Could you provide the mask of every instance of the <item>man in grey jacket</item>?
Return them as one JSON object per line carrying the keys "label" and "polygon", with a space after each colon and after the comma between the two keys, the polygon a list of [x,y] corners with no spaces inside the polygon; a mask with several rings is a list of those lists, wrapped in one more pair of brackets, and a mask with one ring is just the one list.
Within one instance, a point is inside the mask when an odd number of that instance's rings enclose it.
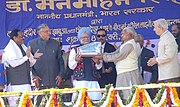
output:
{"label": "man in grey jacket", "polygon": [[[63,62],[61,51],[58,42],[50,38],[50,30],[47,24],[42,24],[37,27],[37,32],[39,35],[39,37],[29,42],[29,46],[31,46],[31,51],[33,55],[38,49],[39,51],[39,52],[43,53],[43,54],[40,59],[38,59],[36,63],[32,68],[32,72],[34,77],[33,79],[35,83],[36,87],[37,87],[40,89],[54,88],[59,85],[61,84],[64,70],[64,60]],[[38,100],[37,105],[39,105],[38,103],[40,103],[40,100]]]}

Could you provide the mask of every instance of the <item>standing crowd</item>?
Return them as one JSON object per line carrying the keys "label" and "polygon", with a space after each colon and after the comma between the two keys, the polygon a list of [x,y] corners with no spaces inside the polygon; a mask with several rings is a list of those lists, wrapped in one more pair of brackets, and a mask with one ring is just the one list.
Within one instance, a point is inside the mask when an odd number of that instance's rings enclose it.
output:
{"label": "standing crowd", "polygon": [[[136,85],[152,83],[180,82],[180,63],[178,63],[180,57],[180,53],[178,58],[178,53],[180,50],[180,25],[179,23],[172,25],[172,34],[168,29],[168,22],[164,19],[159,19],[154,22],[154,32],[160,37],[158,45],[158,56],[155,56],[153,52],[145,47],[144,46],[144,39],[142,35],[137,33],[132,27],[125,27],[121,32],[121,40],[122,44],[118,47],[111,44],[106,41],[107,37],[107,32],[104,28],[97,29],[96,35],[97,41],[101,43],[101,55],[89,56],[83,56],[77,52],[78,48],[89,43],[92,35],[90,27],[82,27],[78,32],[77,36],[80,42],[80,44],[72,48],[69,53],[62,52],[62,43],[50,38],[51,33],[49,28],[47,24],[42,24],[37,27],[37,32],[39,37],[29,41],[27,48],[24,44],[24,36],[22,32],[18,29],[12,30],[9,34],[10,39],[9,42],[5,48],[2,58],[2,61],[4,65],[4,69],[7,80],[6,91],[10,92],[15,91],[31,91],[31,80],[35,85],[36,89],[40,90],[44,89],[55,88],[70,88],[72,87],[77,88],[81,88],[83,87],[97,89],[103,88],[107,85],[112,83],[114,87],[126,87]],[[99,92],[88,92],[88,94],[92,100],[100,100],[103,94]],[[34,96],[34,105],[37,107],[39,106],[41,102],[42,96]],[[8,97],[8,101],[11,107],[14,107],[17,97]],[[123,90],[123,95],[126,100],[130,94],[130,90]],[[153,98],[155,94],[155,90],[151,89],[147,91],[150,93],[151,98]],[[0,85],[1,91],[5,86]],[[180,91],[178,88],[178,93],[180,96]],[[74,99],[74,95],[72,95],[72,99]],[[29,73],[32,72],[32,75]]]}

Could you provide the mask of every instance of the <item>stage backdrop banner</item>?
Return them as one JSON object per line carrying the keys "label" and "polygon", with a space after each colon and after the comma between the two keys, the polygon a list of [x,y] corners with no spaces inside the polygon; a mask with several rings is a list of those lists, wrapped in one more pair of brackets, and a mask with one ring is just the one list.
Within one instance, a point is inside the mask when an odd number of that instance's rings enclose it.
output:
{"label": "stage backdrop banner", "polygon": [[0,18],[1,27],[0,36],[0,49],[3,49],[7,44],[9,40],[7,33],[16,28],[17,28],[23,31],[25,36],[25,45],[30,40],[37,37],[36,29],[38,25],[44,23],[48,24],[51,30],[51,37],[56,39],[60,39],[63,43],[63,45],[78,44],[79,42],[77,38],[77,33],[80,28],[89,26],[92,30],[93,35],[90,41],[96,41],[95,35],[98,28],[103,28],[107,30],[108,34],[107,38],[109,42],[115,42],[120,41],[120,33],[123,28],[127,26],[131,26],[135,28],[138,33],[143,35],[145,39],[155,39],[160,38],[153,32],[153,21],[159,18],[164,18],[168,20],[169,26],[175,23],[180,22],[180,0],[1,0],[0,7],[1,11]]}

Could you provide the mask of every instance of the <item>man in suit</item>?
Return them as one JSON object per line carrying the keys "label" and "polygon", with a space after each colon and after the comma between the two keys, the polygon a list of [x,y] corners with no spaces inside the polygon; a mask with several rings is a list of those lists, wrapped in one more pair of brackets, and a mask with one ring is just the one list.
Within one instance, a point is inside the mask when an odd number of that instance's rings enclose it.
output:
{"label": "man in suit", "polygon": [[[101,77],[98,82],[99,82],[101,88],[103,88],[106,86],[104,85],[113,84],[114,88],[116,84],[117,71],[116,73],[115,64],[112,62],[104,62],[103,60],[103,66],[101,74]],[[107,42],[106,41],[107,37],[107,33],[105,29],[98,29],[97,32],[97,36],[96,36],[98,41],[101,42],[102,46],[102,51],[103,53],[106,52],[108,53],[113,52],[116,50],[115,47]]]}
{"label": "man in suit", "polygon": [[148,62],[148,66],[152,66],[156,64],[158,64],[158,74],[159,72],[158,79],[159,81],[167,83],[168,82],[179,82],[180,80],[180,70],[178,62],[178,46],[173,35],[168,30],[168,24],[166,20],[164,19],[159,19],[154,22],[154,30],[157,35],[161,37],[160,38],[158,45],[158,57],[154,58],[150,58],[150,60]]}
{"label": "man in suit", "polygon": [[[142,35],[138,34],[135,38],[136,38],[136,43],[137,41],[140,45],[141,49],[141,53],[138,59],[140,60],[138,60],[140,67],[140,69],[142,73],[141,75],[142,75],[144,83],[146,84],[151,83],[157,83],[158,75],[158,68],[156,63],[154,66],[148,66],[147,63],[149,59],[154,57],[154,52],[152,50],[148,49],[142,45],[144,45],[144,39]],[[152,100],[156,94],[156,90],[154,89],[147,89],[148,92],[151,98]]]}
{"label": "man in suit", "polygon": [[[38,49],[43,54],[39,60],[38,59],[36,63],[32,68],[32,72],[34,77],[33,79],[37,88],[41,89],[54,88],[60,85],[61,84],[64,73],[64,62],[62,56],[61,50],[59,44],[56,40],[50,38],[50,29],[47,24],[42,24],[37,27],[37,32],[39,35],[39,37],[34,39],[29,42],[29,46],[31,46],[31,51],[33,55]],[[41,101],[41,97],[38,97],[37,100],[38,101],[34,104],[38,107]]]}
{"label": "man in suit", "polygon": [[136,40],[140,45],[141,49],[141,53],[139,57],[140,59],[140,67],[142,72],[141,76],[142,74],[143,79],[145,84],[150,83],[156,83],[157,81],[158,76],[157,72],[158,68],[157,69],[157,64],[156,64],[153,66],[148,66],[147,63],[149,59],[154,57],[154,52],[152,50],[148,49],[142,45],[144,45],[144,39],[142,35],[139,34],[136,36],[137,40]]}

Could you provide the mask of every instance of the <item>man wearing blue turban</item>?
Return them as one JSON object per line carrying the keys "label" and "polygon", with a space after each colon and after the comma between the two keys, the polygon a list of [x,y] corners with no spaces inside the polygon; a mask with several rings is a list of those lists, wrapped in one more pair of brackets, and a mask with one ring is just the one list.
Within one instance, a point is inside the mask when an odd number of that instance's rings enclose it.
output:
{"label": "man wearing blue turban", "polygon": [[[94,88],[99,89],[100,87],[98,83],[98,78],[100,78],[100,75],[98,70],[100,70],[102,66],[102,63],[99,62],[99,60],[91,57],[82,57],[81,55],[77,54],[77,51],[76,51],[78,47],[89,43],[90,42],[91,32],[90,28],[86,27],[84,27],[80,29],[78,33],[78,38],[80,42],[80,45],[74,48],[70,51],[69,59],[69,63],[68,64],[70,69],[74,70],[73,79],[73,84],[75,88],[85,88],[83,87],[90,88]],[[88,94],[92,100],[97,100],[101,99],[101,95],[102,96],[100,92],[88,92]]]}

